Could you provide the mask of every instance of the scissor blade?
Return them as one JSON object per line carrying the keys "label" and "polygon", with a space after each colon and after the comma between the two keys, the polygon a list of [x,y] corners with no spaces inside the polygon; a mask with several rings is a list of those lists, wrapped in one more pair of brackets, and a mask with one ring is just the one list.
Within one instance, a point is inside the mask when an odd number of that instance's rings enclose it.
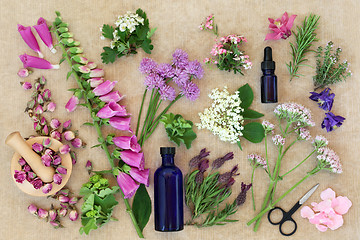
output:
{"label": "scissor blade", "polygon": [[319,185],[319,183],[317,184],[313,187],[299,200],[299,204],[301,205],[310,198],[310,197],[315,191],[318,187]]}

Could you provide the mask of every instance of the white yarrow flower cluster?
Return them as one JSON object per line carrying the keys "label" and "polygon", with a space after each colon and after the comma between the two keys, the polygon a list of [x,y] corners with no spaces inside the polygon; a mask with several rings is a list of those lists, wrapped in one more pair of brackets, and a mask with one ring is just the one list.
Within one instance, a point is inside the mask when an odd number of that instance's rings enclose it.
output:
{"label": "white yarrow flower cluster", "polygon": [[208,95],[213,101],[211,107],[205,109],[203,113],[199,113],[201,123],[197,123],[196,126],[200,129],[206,129],[210,130],[213,134],[219,136],[220,140],[232,143],[236,143],[239,141],[239,137],[243,135],[242,133],[243,127],[242,125],[244,120],[241,113],[245,110],[240,106],[241,102],[238,93],[240,92],[236,91],[233,95],[230,95],[226,87],[223,88],[225,89],[221,91],[217,88],[212,90],[212,93]]}
{"label": "white yarrow flower cluster", "polygon": [[116,22],[115,23],[116,27],[119,27],[119,30],[122,32],[126,31],[127,28],[130,32],[131,34],[134,30],[135,31],[137,25],[141,24],[142,26],[144,23],[144,19],[138,15],[128,11],[125,15],[121,16],[118,16],[118,18]]}

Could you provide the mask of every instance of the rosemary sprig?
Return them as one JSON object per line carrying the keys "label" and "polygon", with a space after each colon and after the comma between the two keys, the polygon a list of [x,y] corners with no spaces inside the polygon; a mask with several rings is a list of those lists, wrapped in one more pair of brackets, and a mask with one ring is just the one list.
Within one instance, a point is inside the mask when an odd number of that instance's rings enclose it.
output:
{"label": "rosemary sprig", "polygon": [[287,65],[288,70],[290,74],[290,82],[294,77],[298,78],[303,75],[297,73],[300,66],[310,66],[303,63],[309,60],[305,58],[305,53],[312,51],[310,48],[313,42],[318,40],[316,37],[315,29],[316,30],[318,25],[318,21],[320,17],[314,14],[310,14],[309,17],[306,17],[303,23],[302,27],[297,26],[297,33],[293,32],[296,39],[295,44],[291,43],[290,44],[292,56],[292,60]]}

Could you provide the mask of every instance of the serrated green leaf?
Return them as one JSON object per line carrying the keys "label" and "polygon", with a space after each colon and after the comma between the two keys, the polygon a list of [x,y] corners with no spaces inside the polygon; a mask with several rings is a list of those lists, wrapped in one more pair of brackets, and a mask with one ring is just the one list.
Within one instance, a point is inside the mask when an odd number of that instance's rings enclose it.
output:
{"label": "serrated green leaf", "polygon": [[249,108],[253,101],[254,96],[251,87],[250,88],[249,84],[246,84],[244,85],[238,89],[239,93],[239,96],[242,102],[241,102],[240,106],[245,109]]}
{"label": "serrated green leaf", "polygon": [[91,230],[96,230],[98,228],[96,224],[96,220],[94,219],[90,219],[85,226],[81,227],[79,231],[81,233],[79,234],[85,233],[87,236]]}
{"label": "serrated green leaf", "polygon": [[141,47],[146,53],[151,54],[151,50],[153,49],[153,45],[151,45],[151,41],[150,39],[146,39],[142,42]]}
{"label": "serrated green leaf", "polygon": [[83,197],[85,201],[93,192],[93,191],[86,187],[81,187],[79,194],[80,195],[85,196]]}
{"label": "serrated green leaf", "polygon": [[103,198],[108,195],[117,193],[119,191],[119,187],[115,186],[111,187],[113,188],[107,188],[100,191],[98,195],[99,197]]}
{"label": "serrated green leaf", "polygon": [[115,198],[114,195],[110,194],[111,195],[106,195],[106,197],[102,199],[97,195],[95,195],[94,199],[94,203],[97,205],[101,206],[101,210],[107,215],[107,214],[112,213],[113,207],[115,207],[118,203]]}
{"label": "serrated green leaf", "polygon": [[191,148],[191,144],[193,140],[195,140],[197,136],[195,132],[191,129],[187,131],[186,131],[180,139],[183,141],[187,149],[190,149]]}
{"label": "serrated green leaf", "polygon": [[242,132],[244,138],[253,143],[258,143],[262,141],[262,140],[265,136],[263,125],[257,122],[252,122],[245,125],[244,124],[244,128]]}
{"label": "serrated green leaf", "polygon": [[142,231],[145,227],[149,220],[149,218],[151,214],[151,208],[152,210],[151,204],[151,200],[147,191],[144,184],[141,184],[136,193],[133,202],[132,207],[134,215],[138,223],[141,230]]}
{"label": "serrated green leaf", "polygon": [[264,116],[264,114],[258,112],[250,109],[245,109],[243,113],[242,114],[243,118],[246,119],[256,119]]}
{"label": "serrated green leaf", "polygon": [[150,29],[147,34],[147,38],[151,38],[153,34],[154,34],[157,29],[157,27]]}
{"label": "serrated green leaf", "polygon": [[113,63],[115,61],[118,54],[118,52],[116,50],[109,47],[105,47],[103,48],[104,52],[102,53],[101,54],[101,58],[103,63],[107,64],[109,63]]}
{"label": "serrated green leaf", "polygon": [[113,40],[114,38],[113,34],[114,30],[115,29],[111,26],[106,24],[104,24],[102,28],[102,35],[106,38]]}
{"label": "serrated green leaf", "polygon": [[84,202],[81,207],[82,214],[83,213],[85,213],[91,210],[93,210],[94,206],[94,202],[95,194],[90,194]]}

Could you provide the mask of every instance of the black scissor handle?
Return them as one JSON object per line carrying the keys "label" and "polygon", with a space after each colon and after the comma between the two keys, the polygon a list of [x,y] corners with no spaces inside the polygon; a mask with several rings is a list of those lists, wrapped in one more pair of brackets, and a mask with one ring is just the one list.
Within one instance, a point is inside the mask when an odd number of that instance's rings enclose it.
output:
{"label": "black scissor handle", "polygon": [[[278,207],[275,207],[269,211],[268,214],[268,218],[269,222],[273,225],[277,225],[282,223],[284,219],[286,213],[282,208]],[[274,210],[281,210],[281,211],[283,215],[281,219],[277,222],[273,222],[271,219],[271,215]]]}
{"label": "black scissor handle", "polygon": [[[282,220],[279,226],[279,230],[282,235],[287,236],[293,235],[296,232],[297,228],[297,223],[290,217],[285,220],[283,222]],[[294,223],[294,228],[292,232],[288,233],[284,233],[282,230],[282,226],[285,222],[289,221],[290,221]]]}

